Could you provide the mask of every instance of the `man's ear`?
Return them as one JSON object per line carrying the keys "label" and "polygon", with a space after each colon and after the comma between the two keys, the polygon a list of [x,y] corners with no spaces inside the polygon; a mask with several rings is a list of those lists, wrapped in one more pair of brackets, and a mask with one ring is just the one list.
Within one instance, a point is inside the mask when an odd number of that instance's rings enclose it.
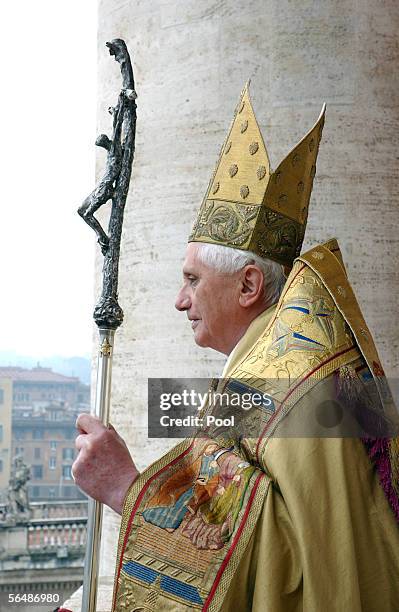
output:
{"label": "man's ear", "polygon": [[242,307],[247,308],[255,304],[263,298],[264,286],[264,279],[262,271],[256,266],[251,264],[246,266],[242,271],[240,295],[239,296],[239,302]]}

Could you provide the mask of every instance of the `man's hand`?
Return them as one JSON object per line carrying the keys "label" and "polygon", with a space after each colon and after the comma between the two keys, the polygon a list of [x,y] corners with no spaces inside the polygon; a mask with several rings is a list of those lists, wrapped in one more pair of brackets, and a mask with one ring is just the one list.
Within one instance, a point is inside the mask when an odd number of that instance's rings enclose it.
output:
{"label": "man's hand", "polygon": [[118,513],[122,515],[123,503],[128,489],[139,474],[124,441],[110,424],[107,429],[97,417],[84,413],[78,416],[76,426],[80,433],[77,437],[75,443],[79,453],[72,467],[72,474],[77,485],[89,496],[109,506]]}

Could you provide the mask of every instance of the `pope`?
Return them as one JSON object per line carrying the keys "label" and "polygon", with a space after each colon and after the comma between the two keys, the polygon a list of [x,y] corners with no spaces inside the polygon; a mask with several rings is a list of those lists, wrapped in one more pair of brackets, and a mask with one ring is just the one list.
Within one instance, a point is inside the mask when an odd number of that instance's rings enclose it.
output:
{"label": "pope", "polygon": [[[106,427],[94,417],[83,413],[77,418],[79,454],[73,465],[74,480],[83,491],[122,514],[112,610],[206,611],[305,612],[395,612],[399,605],[399,458],[398,417],[376,349],[350,285],[338,243],[334,238],[301,255],[301,250],[325,113],[325,107],[315,125],[273,172],[246,86],[189,239],[183,270],[183,283],[174,305],[190,319],[195,342],[229,356],[220,380],[212,382],[212,389],[229,394],[267,394],[273,401],[254,405],[230,427],[205,426],[193,437],[183,441],[140,474],[124,442],[112,426]],[[222,414],[224,409],[207,401],[202,409],[203,417]]]}

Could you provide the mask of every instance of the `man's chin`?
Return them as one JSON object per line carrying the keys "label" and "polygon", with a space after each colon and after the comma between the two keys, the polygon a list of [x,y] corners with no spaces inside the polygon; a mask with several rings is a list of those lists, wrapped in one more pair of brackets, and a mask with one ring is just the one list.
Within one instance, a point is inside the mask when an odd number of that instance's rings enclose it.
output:
{"label": "man's chin", "polygon": [[209,345],[205,338],[203,334],[201,334],[200,329],[199,331],[198,328],[194,330],[194,340],[197,345],[203,348],[207,348]]}
{"label": "man's chin", "polygon": [[202,335],[199,333],[195,333],[194,336],[194,340],[197,345],[198,346],[202,348],[208,348],[221,352],[220,349],[213,346],[212,339],[208,336]]}
{"label": "man's chin", "polygon": [[194,336],[194,340],[197,345],[203,348],[207,348],[208,346],[208,345],[205,341],[200,338],[202,337],[197,338],[197,336]]}

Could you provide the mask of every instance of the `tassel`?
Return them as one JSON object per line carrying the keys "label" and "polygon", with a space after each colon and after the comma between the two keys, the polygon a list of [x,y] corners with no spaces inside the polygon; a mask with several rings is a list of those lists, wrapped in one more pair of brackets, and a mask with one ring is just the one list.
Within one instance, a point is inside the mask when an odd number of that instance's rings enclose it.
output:
{"label": "tassel", "polygon": [[[391,443],[394,442],[398,446],[398,438],[391,440],[385,438],[368,438],[363,440],[370,459],[377,469],[381,485],[390,504],[398,523],[399,523],[399,498],[393,478],[394,478],[390,456],[392,452]],[[395,450],[396,458],[397,455]]]}

